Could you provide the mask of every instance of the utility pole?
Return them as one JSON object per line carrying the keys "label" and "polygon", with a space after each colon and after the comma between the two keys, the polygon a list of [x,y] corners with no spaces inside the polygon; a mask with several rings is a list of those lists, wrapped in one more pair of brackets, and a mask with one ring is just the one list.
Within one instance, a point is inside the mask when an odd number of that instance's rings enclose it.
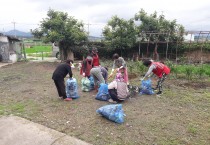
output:
{"label": "utility pole", "polygon": [[5,32],[3,27],[3,35],[5,35]]}
{"label": "utility pole", "polygon": [[16,37],[16,31],[15,27],[16,23],[15,21],[12,22],[14,26],[14,37]]}
{"label": "utility pole", "polygon": [[90,32],[89,31],[90,24],[91,25],[93,25],[88,22],[86,25],[88,26],[88,37]]}

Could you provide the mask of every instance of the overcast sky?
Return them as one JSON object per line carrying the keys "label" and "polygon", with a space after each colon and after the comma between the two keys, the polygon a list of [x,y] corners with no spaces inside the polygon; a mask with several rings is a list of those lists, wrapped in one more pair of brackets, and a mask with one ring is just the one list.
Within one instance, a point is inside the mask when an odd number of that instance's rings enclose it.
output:
{"label": "overcast sky", "polygon": [[38,28],[41,20],[47,16],[47,12],[50,8],[57,11],[67,12],[69,16],[73,16],[78,20],[82,21],[86,24],[85,27],[86,31],[88,31],[88,22],[89,24],[89,31],[91,36],[101,36],[102,29],[111,18],[112,16],[116,15],[121,18],[128,19],[133,18],[135,14],[139,12],[142,7],[148,14],[154,13],[152,12],[157,11],[159,16],[162,12],[167,20],[172,20],[176,19],[178,24],[182,24],[186,30],[201,30],[210,31],[210,0],[170,0],[1,0],[0,17],[0,32],[5,32],[14,29],[14,21],[15,23],[15,29],[26,32],[28,32],[32,29]]}

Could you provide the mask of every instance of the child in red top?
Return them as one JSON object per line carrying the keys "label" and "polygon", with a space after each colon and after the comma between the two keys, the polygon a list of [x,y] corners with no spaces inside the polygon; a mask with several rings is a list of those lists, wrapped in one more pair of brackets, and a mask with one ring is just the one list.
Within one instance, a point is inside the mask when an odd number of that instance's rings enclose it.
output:
{"label": "child in red top", "polygon": [[100,65],[99,61],[99,57],[97,51],[98,53],[97,48],[94,47],[92,50],[93,63],[93,67],[98,66]]}

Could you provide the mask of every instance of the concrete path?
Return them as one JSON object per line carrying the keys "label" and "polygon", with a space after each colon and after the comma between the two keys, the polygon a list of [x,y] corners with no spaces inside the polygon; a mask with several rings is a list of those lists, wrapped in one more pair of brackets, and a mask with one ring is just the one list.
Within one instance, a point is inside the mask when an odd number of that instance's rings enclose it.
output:
{"label": "concrete path", "polygon": [[16,116],[2,116],[4,117],[0,117],[0,145],[90,145],[90,144],[65,134],[46,127],[41,125]]}
{"label": "concrete path", "polygon": [[44,61],[51,62],[60,62],[60,60],[59,60],[55,57],[44,57],[42,61],[42,57],[39,57],[27,56],[27,60],[28,59],[31,61],[40,62]]}
{"label": "concrete path", "polygon": [[4,63],[0,62],[0,67],[1,67],[12,64],[14,63]]}

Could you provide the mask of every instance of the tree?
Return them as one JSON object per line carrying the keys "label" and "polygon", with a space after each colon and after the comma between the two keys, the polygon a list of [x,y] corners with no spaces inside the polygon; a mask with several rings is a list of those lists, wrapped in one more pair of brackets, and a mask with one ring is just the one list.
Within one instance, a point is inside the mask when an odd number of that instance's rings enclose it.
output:
{"label": "tree", "polygon": [[110,47],[111,45],[112,49],[119,49],[120,47],[121,52],[121,56],[122,54],[122,49],[129,49],[133,47],[136,41],[135,33],[136,35],[134,20],[130,19],[131,20],[127,20],[117,17],[118,16],[113,16],[108,22],[108,23],[103,30],[103,34],[105,38],[106,41],[110,42]]}
{"label": "tree", "polygon": [[[162,34],[158,36],[156,35],[151,35],[150,38],[151,41],[154,41],[158,39],[160,41],[167,41],[168,38],[168,41],[177,41],[177,39],[182,40],[183,40],[184,28],[182,25],[176,23],[176,20],[171,20],[173,21],[167,20],[166,20],[164,15],[162,14],[159,16],[158,17],[156,10],[153,14],[149,15],[142,9],[137,13],[136,13],[134,18],[136,21],[140,21],[141,23],[137,28],[138,34],[140,34],[143,32],[155,32],[160,34]],[[145,35],[140,36],[144,38],[141,39],[143,40],[147,39],[149,34]]]}
{"label": "tree", "polygon": [[161,41],[166,43],[167,44],[166,51],[166,57],[167,59],[168,47],[168,43],[171,42],[180,42],[184,40],[183,38],[184,32],[184,27],[181,25],[176,23],[176,20],[171,20],[173,21],[166,20],[164,15],[162,13],[159,17],[157,14],[157,12],[152,13],[154,14],[149,15],[142,9],[135,15],[134,19],[137,21],[140,21],[141,23],[137,28],[138,35],[143,39],[140,40],[145,41],[149,42],[148,43],[147,48],[147,57],[148,55],[148,47],[150,42],[151,42],[155,43],[155,47],[154,54],[157,55],[157,49],[158,45],[157,42]]}
{"label": "tree", "polygon": [[32,35],[36,38],[41,39],[43,36],[43,32],[39,30],[37,28],[33,30],[31,30]]}
{"label": "tree", "polygon": [[72,48],[78,45],[79,45],[87,40],[87,35],[85,32],[84,28],[84,24],[73,17],[69,16],[68,15],[67,13],[56,11],[49,9],[48,13],[47,14],[47,18],[45,18],[41,21],[40,30],[40,31],[37,29],[35,29],[34,34],[38,33],[39,32],[43,34],[44,41],[47,42],[56,42],[58,43],[61,55],[61,60],[72,59],[74,59]]}

